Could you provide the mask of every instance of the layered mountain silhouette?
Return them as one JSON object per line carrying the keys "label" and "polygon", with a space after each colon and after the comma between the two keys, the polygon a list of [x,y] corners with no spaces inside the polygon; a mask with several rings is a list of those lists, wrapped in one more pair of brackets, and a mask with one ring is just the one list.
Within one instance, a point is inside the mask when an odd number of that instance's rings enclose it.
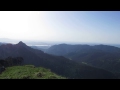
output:
{"label": "layered mountain silhouette", "polygon": [[82,52],[87,52],[85,51],[89,52],[88,51],[90,52],[93,51],[91,52],[96,51],[98,52],[99,51],[112,52],[116,52],[114,53],[119,52],[120,54],[120,48],[114,47],[115,46],[103,45],[97,45],[93,46],[87,45],[74,45],[64,44],[60,44],[58,45],[54,45],[47,49],[46,52],[52,54],[56,55],[60,56],[58,55],[63,55],[73,52],[77,52],[81,51]]}
{"label": "layered mountain silhouette", "polygon": [[106,70],[108,70],[115,73],[120,73],[120,48],[114,47],[115,46],[103,45],[97,45],[93,46],[85,45],[72,45],[62,44],[58,44],[60,45],[55,45],[49,48],[46,52],[47,53],[54,55],[61,56],[65,56],[65,57],[70,59],[71,60],[82,63],[87,63],[85,64],[93,66],[95,67],[102,68]]}
{"label": "layered mountain silhouette", "polygon": [[111,72],[107,71],[103,69],[101,69],[87,65],[82,63],[78,63],[74,61],[68,59],[62,56],[57,56],[48,54],[43,52],[43,51],[31,48],[21,41],[17,44],[9,44],[1,45],[0,48],[0,59],[4,59],[10,56],[13,57],[23,57],[24,61],[23,64],[31,64],[36,66],[40,66],[51,70],[51,71],[56,73],[56,74],[64,76],[68,78],[75,78],[88,79],[92,78],[90,79],[111,79],[118,78]]}

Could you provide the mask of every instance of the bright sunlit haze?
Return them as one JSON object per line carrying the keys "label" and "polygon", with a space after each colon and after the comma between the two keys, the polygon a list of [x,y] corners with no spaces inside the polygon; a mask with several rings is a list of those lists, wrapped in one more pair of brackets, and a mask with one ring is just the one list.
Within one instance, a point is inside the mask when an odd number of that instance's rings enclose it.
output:
{"label": "bright sunlit haze", "polygon": [[0,38],[5,38],[23,41],[25,40],[34,41],[46,42],[46,41],[66,43],[91,43],[110,44],[120,44],[119,36],[120,30],[120,12],[118,11],[0,11]]}

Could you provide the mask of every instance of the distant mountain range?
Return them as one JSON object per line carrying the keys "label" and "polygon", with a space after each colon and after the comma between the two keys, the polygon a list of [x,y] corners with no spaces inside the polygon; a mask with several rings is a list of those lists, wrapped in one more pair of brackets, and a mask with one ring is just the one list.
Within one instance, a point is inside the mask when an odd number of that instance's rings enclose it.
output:
{"label": "distant mountain range", "polygon": [[[32,40],[24,40],[23,40],[25,44],[26,42],[26,45],[30,46],[43,45],[49,45],[47,46],[52,45],[53,45],[59,42],[46,41],[42,41]],[[4,38],[0,38],[0,42],[3,43],[9,43],[16,44],[21,40],[18,39],[14,39]]]}
{"label": "distant mountain range", "polygon": [[37,46],[39,45],[33,45],[35,46],[30,46],[30,47],[35,49],[42,50],[44,52],[49,48],[52,46],[48,45],[41,45]]}
{"label": "distant mountain range", "polygon": [[96,45],[92,46],[86,45],[74,45],[62,44],[58,44],[60,45],[55,45],[46,50],[46,53],[53,54],[51,55],[63,56],[70,59],[70,60],[75,61],[79,63],[84,63],[88,65],[100,68],[102,68],[109,71],[116,73],[120,73],[120,48],[114,47],[115,46],[103,45]]}
{"label": "distant mountain range", "polygon": [[[43,52],[43,51],[31,48],[21,41],[17,44],[5,44],[4,46],[4,44],[0,46],[0,58],[3,59],[4,59],[10,56],[15,57],[23,57],[24,61],[23,64],[28,65],[28,64],[32,65],[39,66],[50,69],[51,71],[56,73],[56,74],[64,76],[68,78],[72,78],[89,79],[113,79],[117,78],[112,72],[102,69],[95,67],[90,66],[84,63],[80,63],[76,62],[73,60],[68,59],[62,56],[57,56],[48,54]],[[63,51],[67,49],[64,48],[61,49],[60,52],[62,55],[69,51],[70,50],[66,51]],[[82,46],[85,48],[90,47],[88,46]],[[59,51],[59,47],[57,50]],[[62,48],[64,46],[63,44]],[[70,51],[72,51],[71,49]]]}

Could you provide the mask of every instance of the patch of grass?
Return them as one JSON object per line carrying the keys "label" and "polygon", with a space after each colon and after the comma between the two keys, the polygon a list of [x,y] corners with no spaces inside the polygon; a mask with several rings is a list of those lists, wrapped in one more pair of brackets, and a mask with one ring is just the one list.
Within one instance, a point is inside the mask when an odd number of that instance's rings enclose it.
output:
{"label": "patch of grass", "polygon": [[48,69],[47,69],[40,67],[36,67],[33,65],[25,65],[23,66],[14,66],[6,68],[6,70],[0,74],[0,79],[65,79],[67,78],[58,75],[52,72]]}

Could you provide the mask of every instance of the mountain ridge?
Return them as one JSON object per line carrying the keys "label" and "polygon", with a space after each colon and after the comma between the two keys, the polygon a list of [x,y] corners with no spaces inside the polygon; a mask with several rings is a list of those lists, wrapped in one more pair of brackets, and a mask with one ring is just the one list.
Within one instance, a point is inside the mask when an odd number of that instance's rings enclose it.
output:
{"label": "mountain ridge", "polygon": [[83,45],[57,45],[50,47],[47,51],[46,49],[46,53],[48,53],[54,55],[61,56],[61,55],[74,61],[82,63],[83,62],[87,63],[89,65],[100,68],[104,68],[103,69],[111,71],[115,73],[118,72],[120,72],[120,61],[119,63],[120,57],[120,48],[112,46],[106,45],[97,45],[91,46],[87,45],[89,46]]}
{"label": "mountain ridge", "polygon": [[[18,57],[23,57],[24,61],[23,65],[24,63],[24,65],[28,64],[27,65],[31,64],[37,66],[37,67],[40,66],[46,68],[51,69],[51,71],[56,73],[56,74],[64,76],[68,78],[116,78],[116,76],[112,73],[108,71],[101,69],[85,65],[81,63],[82,64],[77,63],[66,58],[62,56],[58,56],[52,55],[45,53],[44,52],[40,50],[34,49],[26,45],[22,42],[21,44],[21,42],[17,44],[8,45],[8,44],[0,46],[0,59],[5,58],[10,56],[15,57],[20,56]],[[95,72],[98,70],[100,72]],[[92,75],[87,75],[90,73]],[[97,74],[99,73],[100,75]]]}

